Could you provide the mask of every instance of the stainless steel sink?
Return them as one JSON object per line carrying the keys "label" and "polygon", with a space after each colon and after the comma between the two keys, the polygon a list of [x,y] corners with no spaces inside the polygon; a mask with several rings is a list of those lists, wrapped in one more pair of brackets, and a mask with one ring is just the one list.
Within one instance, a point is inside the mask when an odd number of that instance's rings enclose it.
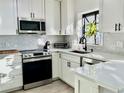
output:
{"label": "stainless steel sink", "polygon": [[87,54],[92,52],[83,51],[73,50],[74,51],[70,51],[70,52],[82,54]]}

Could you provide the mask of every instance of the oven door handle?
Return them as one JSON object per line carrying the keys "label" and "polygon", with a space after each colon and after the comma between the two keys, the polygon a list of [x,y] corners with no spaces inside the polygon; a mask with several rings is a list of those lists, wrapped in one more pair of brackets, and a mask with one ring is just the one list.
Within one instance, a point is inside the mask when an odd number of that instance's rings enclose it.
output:
{"label": "oven door handle", "polygon": [[43,57],[41,58],[37,58],[25,59],[24,58],[23,63],[28,63],[38,61],[42,60],[40,61],[52,59],[51,60],[53,59],[50,57]]}

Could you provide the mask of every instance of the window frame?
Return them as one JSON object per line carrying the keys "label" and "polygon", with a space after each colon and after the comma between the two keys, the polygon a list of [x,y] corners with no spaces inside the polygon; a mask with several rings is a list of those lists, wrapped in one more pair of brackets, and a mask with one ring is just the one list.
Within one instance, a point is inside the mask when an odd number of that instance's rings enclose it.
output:
{"label": "window frame", "polygon": [[[100,23],[98,22],[97,24],[97,17],[99,14],[99,10],[96,10],[91,12],[83,14],[82,15],[82,36],[85,36],[86,28],[86,21],[89,22],[89,19],[88,21],[87,17],[92,16],[94,16],[94,21],[96,25]],[[101,45],[96,43],[97,39],[96,41],[96,35],[94,35],[94,45]]]}

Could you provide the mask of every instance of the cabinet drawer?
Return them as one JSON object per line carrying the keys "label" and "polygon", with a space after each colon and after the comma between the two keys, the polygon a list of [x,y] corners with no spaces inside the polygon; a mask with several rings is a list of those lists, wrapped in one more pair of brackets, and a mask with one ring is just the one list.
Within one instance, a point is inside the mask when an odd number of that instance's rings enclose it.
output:
{"label": "cabinet drawer", "polygon": [[69,61],[75,62],[80,64],[80,57],[78,56],[76,56],[68,54],[61,54],[61,58]]}

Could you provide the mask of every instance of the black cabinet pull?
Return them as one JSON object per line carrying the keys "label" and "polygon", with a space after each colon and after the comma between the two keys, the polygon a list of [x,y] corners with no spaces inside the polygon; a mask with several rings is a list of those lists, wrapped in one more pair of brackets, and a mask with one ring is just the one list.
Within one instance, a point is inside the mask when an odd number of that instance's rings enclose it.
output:
{"label": "black cabinet pull", "polygon": [[67,66],[70,67],[71,67],[71,63],[69,62],[67,62]]}
{"label": "black cabinet pull", "polygon": [[115,24],[115,31],[117,31],[117,26],[119,25]]}
{"label": "black cabinet pull", "polygon": [[119,22],[118,27],[118,31],[122,30],[121,29],[121,24]]}
{"label": "black cabinet pull", "polygon": [[31,12],[30,15],[31,19],[33,17]]}
{"label": "black cabinet pull", "polygon": [[33,13],[33,18],[35,18],[35,13]]}

